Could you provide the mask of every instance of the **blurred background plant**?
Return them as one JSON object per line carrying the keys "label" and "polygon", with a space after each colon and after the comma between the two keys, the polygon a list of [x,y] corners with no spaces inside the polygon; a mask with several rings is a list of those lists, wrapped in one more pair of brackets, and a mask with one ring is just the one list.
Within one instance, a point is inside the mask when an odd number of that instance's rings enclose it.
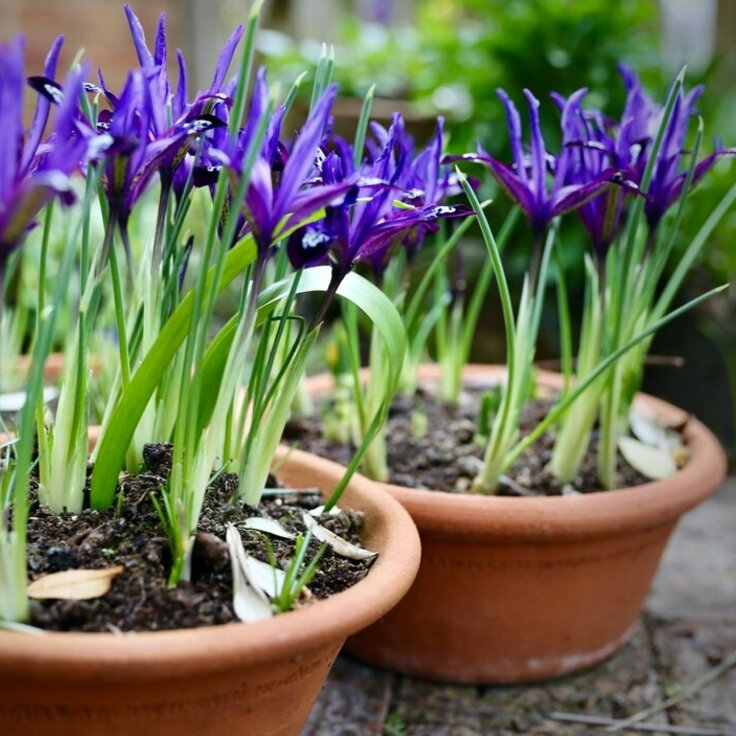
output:
{"label": "blurred background plant", "polygon": [[[645,81],[660,81],[660,58],[657,46],[657,5],[639,0],[575,0],[424,0],[416,3],[412,21],[393,25],[385,2],[374,3],[375,11],[369,21],[347,13],[338,26],[336,42],[336,78],[345,94],[361,97],[375,83],[377,100],[399,101],[413,123],[444,114],[452,131],[451,149],[457,152],[473,148],[477,139],[492,149],[506,139],[498,132],[504,113],[496,101],[496,87],[517,91],[531,85],[540,99],[555,90],[565,95],[584,85],[590,87],[592,106],[621,106],[624,96],[616,65],[623,59],[643,73]],[[319,55],[320,42],[312,38],[294,39],[282,32],[263,33],[259,48],[269,59],[270,71],[286,84]],[[549,130],[558,128],[548,113],[546,121]]]}

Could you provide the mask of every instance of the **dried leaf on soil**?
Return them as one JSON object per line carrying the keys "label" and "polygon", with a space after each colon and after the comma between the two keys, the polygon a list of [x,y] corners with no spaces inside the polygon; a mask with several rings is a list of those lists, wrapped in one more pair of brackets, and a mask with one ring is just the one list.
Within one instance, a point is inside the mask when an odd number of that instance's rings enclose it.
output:
{"label": "dried leaf on soil", "polygon": [[295,535],[284,528],[275,520],[268,518],[255,516],[245,520],[243,526],[247,529],[258,531],[268,534],[286,539],[294,539]]}
{"label": "dried leaf on soil", "polygon": [[315,487],[296,489],[277,487],[267,487],[262,492],[262,498],[281,497],[299,496],[320,495],[320,488]]}
{"label": "dried leaf on soil", "polygon": [[240,620],[247,623],[252,623],[270,618],[274,615],[269,599],[262,590],[253,586],[249,581],[247,572],[248,558],[243,546],[241,537],[234,525],[230,524],[227,529],[226,538],[230,554],[233,580],[233,605],[235,613]]}
{"label": "dried leaf on soil", "polygon": [[27,593],[30,598],[39,599],[85,600],[101,597],[109,591],[113,579],[123,571],[124,567],[120,565],[114,567],[102,569],[82,569],[68,570],[43,576],[34,581],[27,586]]}
{"label": "dried leaf on soil", "polygon": [[345,540],[315,521],[308,513],[303,513],[303,519],[304,523],[307,527],[312,529],[314,537],[320,541],[326,542],[337,554],[350,559],[361,560],[366,560],[376,558],[379,554],[353,544]]}
{"label": "dried leaf on soil", "polygon": [[631,411],[629,419],[632,432],[636,438],[646,445],[665,451],[671,451],[681,446],[683,442],[681,434],[667,427],[652,417],[646,415],[636,411]]}
{"label": "dried leaf on soil", "polygon": [[677,470],[677,463],[669,452],[646,445],[634,438],[624,436],[619,439],[619,450],[628,463],[635,469],[647,478],[654,480],[661,480],[674,474]]}
{"label": "dried leaf on soil", "polygon": [[311,516],[316,517],[323,515],[325,513],[336,516],[342,513],[341,509],[337,506],[334,506],[327,512],[324,511],[324,505],[320,505],[312,509],[308,512]]}
{"label": "dried leaf on soil", "polygon": [[[0,393],[0,412],[9,413],[17,413],[21,411],[25,403],[26,395],[25,391]],[[59,393],[55,387],[44,387],[43,392],[43,402],[48,403],[56,399]]]}
{"label": "dried leaf on soil", "polygon": [[252,556],[246,553],[244,571],[247,579],[250,585],[266,594],[271,599],[277,596],[283,588],[285,577],[285,572],[279,568],[275,567]]}

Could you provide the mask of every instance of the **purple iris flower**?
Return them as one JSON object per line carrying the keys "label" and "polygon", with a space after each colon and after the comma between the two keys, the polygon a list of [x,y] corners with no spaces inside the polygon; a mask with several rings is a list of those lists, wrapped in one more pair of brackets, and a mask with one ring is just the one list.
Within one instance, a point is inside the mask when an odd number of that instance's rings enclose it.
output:
{"label": "purple iris flower", "polygon": [[[73,71],[66,80],[65,91],[55,95],[59,104],[50,138],[42,144],[50,107],[47,99],[39,99],[31,128],[26,136],[22,117],[25,82],[23,57],[24,42],[22,37],[16,36],[6,45],[0,46],[0,125],[3,131],[4,144],[0,148],[0,279],[9,256],[21,243],[27,231],[33,227],[35,217],[52,199],[59,196],[66,205],[74,201],[70,179],[71,175],[78,170],[86,155],[88,142],[78,133],[77,125],[79,96],[82,90],[82,70]],[[55,75],[58,56],[62,41],[61,37],[56,40],[47,57],[44,71],[45,77],[51,78]]]}
{"label": "purple iris flower", "polygon": [[[344,187],[319,186],[304,188],[305,183],[316,164],[320,150],[320,145],[336,93],[336,85],[328,88],[313,110],[295,141],[288,158],[282,168],[278,142],[283,112],[283,108],[277,112],[263,146],[261,155],[256,159],[246,197],[241,210],[261,252],[268,250],[279,232],[283,233],[324,207],[343,191]],[[243,160],[241,156],[235,160],[236,172],[242,164]],[[245,126],[245,137],[249,136],[249,126]]]}
{"label": "purple iris flower", "polygon": [[156,138],[152,131],[154,114],[149,75],[140,70],[133,70],[129,75],[113,110],[101,110],[97,123],[98,132],[109,143],[105,152],[104,187],[110,207],[111,220],[119,227],[128,256],[129,252],[127,225],[130,213],[156,173],[160,173],[162,184],[167,185],[171,183],[174,172],[195,139],[216,128],[226,126],[225,122],[212,115],[191,115],[191,111]]}
{"label": "purple iris flower", "polygon": [[[438,116],[435,135],[430,143],[407,165],[399,183],[405,191],[399,196],[402,201],[415,207],[424,208],[441,205],[450,197],[460,194],[463,191],[458,178],[448,165],[443,165],[444,147],[444,118]],[[436,221],[422,221],[404,237],[403,242],[411,255],[419,250],[427,234],[438,229]],[[457,206],[454,216],[460,217],[470,213],[469,208]],[[475,188],[477,181],[472,179],[471,183]]]}
{"label": "purple iris flower", "polygon": [[[531,154],[528,158],[523,152],[521,121],[518,111],[506,92],[499,88],[498,93],[505,108],[513,158],[513,164],[509,166],[493,158],[479,146],[478,153],[455,157],[447,157],[447,161],[470,160],[485,164],[500,184],[525,213],[538,243],[553,219],[579,207],[601,192],[616,175],[615,170],[611,169],[603,172],[594,179],[572,183],[566,183],[567,156],[563,154],[556,158],[548,154],[541,133],[539,111],[539,102],[528,89],[523,90],[530,112],[531,132]],[[550,167],[554,169],[553,182],[548,186],[548,171]]]}
{"label": "purple iris flower", "polygon": [[[416,195],[417,203],[412,209],[395,208],[394,199],[406,193],[400,185],[406,169],[409,147],[405,142],[403,120],[400,115],[395,115],[391,126],[384,136],[380,128],[373,127],[385,144],[371,163],[364,164],[354,185],[353,193],[338,204],[326,207],[326,215],[323,220],[300,229],[292,235],[287,246],[291,264],[297,268],[329,262],[333,269],[333,283],[337,284],[359,263],[370,263],[380,277],[392,248],[411,232],[421,227],[431,227],[441,218],[465,215],[461,208],[440,204],[434,199],[435,189],[432,190],[432,201],[425,203]],[[322,166],[322,178],[327,185],[341,183],[354,174],[350,147],[341,146],[327,155]]]}
{"label": "purple iris flower", "polygon": [[[641,194],[640,187],[664,110],[645,93],[639,80],[630,68],[620,65],[628,96],[620,122],[608,120],[599,111],[584,111],[581,106],[586,90],[579,90],[566,101],[558,95],[554,96],[563,113],[563,153],[566,157],[565,183],[591,181],[613,168],[620,173],[602,193],[580,207],[578,213],[591,236],[596,253],[603,258],[615,238],[623,218],[627,192]],[[671,118],[665,131],[645,200],[644,209],[652,239],[665,213],[679,198],[687,178],[687,153],[684,149],[688,126],[703,88],[699,86],[688,93],[681,91],[676,100]],[[695,165],[693,184],[697,183],[721,156],[734,154],[733,150],[718,149]]]}
{"label": "purple iris flower", "polygon": [[[299,224],[326,206],[339,200],[354,188],[354,181],[323,182],[319,174],[322,158],[321,144],[336,92],[336,85],[331,85],[325,92],[312,111],[288,154],[280,139],[281,126],[286,109],[280,106],[270,120],[265,137],[250,173],[250,180],[244,201],[238,205],[232,202],[229,207],[237,207],[241,215],[235,239],[252,232],[263,261],[268,254],[272,244]],[[226,131],[218,131],[214,137],[203,167],[196,172],[195,184],[213,186],[222,165],[231,173],[233,181],[231,190],[235,190],[243,172],[250,145],[268,108],[269,93],[264,70],[260,69],[245,124],[234,141]]]}
{"label": "purple iris flower", "polygon": [[[679,199],[686,181],[689,167],[685,147],[686,138],[691,118],[696,115],[696,104],[705,89],[700,85],[687,92],[680,90],[663,136],[662,144],[655,160],[652,178],[647,189],[644,210],[652,237],[667,211]],[[627,92],[627,100],[621,124],[622,145],[630,144],[636,169],[643,176],[664,110],[643,92],[642,85],[634,72],[624,65],[620,66]],[[714,151],[696,164],[693,175],[693,187],[707,173],[722,155],[736,155],[736,149],[723,149],[722,144],[717,144]]]}
{"label": "purple iris flower", "polygon": [[438,116],[435,134],[429,145],[410,161],[400,179],[400,183],[407,192],[404,200],[412,202],[421,202],[422,204],[437,203],[450,194],[457,194],[462,191],[456,176],[450,172],[450,168],[441,164],[444,150],[444,118]]}
{"label": "purple iris flower", "polygon": [[151,112],[150,82],[140,70],[130,72],[113,111],[105,110],[100,112],[97,123],[98,130],[108,141],[104,162],[104,188],[110,207],[110,222],[119,227],[128,257],[130,256],[127,228],[128,219],[134,206],[150,182],[171,143],[167,138],[152,143],[149,131]]}
{"label": "purple iris flower", "polygon": [[[173,186],[176,196],[181,196],[189,176],[191,161],[187,155],[198,137],[221,124],[227,117],[231,103],[230,96],[230,87],[225,80],[238,44],[245,29],[241,24],[234,30],[222,48],[217,61],[213,78],[208,90],[199,93],[190,104],[188,95],[186,62],[181,50],[177,49],[178,78],[176,86],[171,83],[168,72],[168,53],[166,31],[166,13],[160,14],[152,53],[147,45],[143,28],[138,18],[128,5],[123,5],[141,69],[148,81],[150,109],[148,120],[152,140],[175,137],[177,141],[157,163],[162,183],[165,187]],[[177,136],[182,131],[187,134]]]}
{"label": "purple iris flower", "polygon": [[635,149],[631,143],[635,121],[629,117],[614,131],[600,112],[583,110],[582,103],[587,93],[587,89],[580,89],[566,100],[558,95],[552,95],[562,111],[563,148],[560,158],[565,174],[564,184],[577,184],[608,178],[611,169],[617,171],[601,193],[584,203],[576,210],[591,238],[594,252],[603,259],[619,231],[625,210],[626,192],[639,193],[638,181],[640,177],[634,155]]}

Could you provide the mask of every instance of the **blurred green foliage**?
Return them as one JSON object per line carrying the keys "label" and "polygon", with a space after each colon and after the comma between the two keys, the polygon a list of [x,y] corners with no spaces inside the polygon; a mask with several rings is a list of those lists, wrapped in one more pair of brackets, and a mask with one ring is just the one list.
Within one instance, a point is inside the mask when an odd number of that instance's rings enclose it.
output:
{"label": "blurred green foliage", "polygon": [[[656,34],[656,3],[637,0],[426,0],[419,0],[412,26],[387,27],[346,17],[336,52],[335,76],[344,94],[360,96],[375,82],[377,96],[410,101],[414,114],[430,117],[445,114],[453,134],[451,149],[464,151],[479,139],[493,153],[503,149],[506,137],[495,89],[501,85],[515,97],[527,86],[541,99],[553,90],[565,95],[584,85],[591,89],[590,103],[617,110],[623,100],[623,91],[616,64],[623,59],[644,73],[645,80],[659,82]],[[281,36],[267,35],[261,42],[272,72],[285,80],[291,80],[319,55],[319,44],[313,41],[295,43]],[[553,130],[554,112],[550,107],[546,120],[548,129]]]}

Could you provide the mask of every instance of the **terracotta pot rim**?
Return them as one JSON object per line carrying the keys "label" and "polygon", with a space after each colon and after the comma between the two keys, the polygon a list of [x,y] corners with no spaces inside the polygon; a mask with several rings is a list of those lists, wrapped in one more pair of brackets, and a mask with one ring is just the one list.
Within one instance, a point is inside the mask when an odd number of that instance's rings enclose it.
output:
{"label": "terracotta pot rim", "polygon": [[[521,497],[480,496],[409,488],[387,483],[376,484],[387,489],[407,509],[423,533],[450,536],[464,535],[470,542],[478,538],[529,542],[560,541],[619,534],[653,527],[678,517],[707,497],[719,487],[726,470],[725,454],[717,439],[700,421],[690,417],[685,428],[684,436],[691,453],[688,463],[671,478],[631,487],[565,496]],[[685,412],[664,401],[645,394],[638,394],[636,402],[658,416],[687,417]],[[503,377],[506,366],[490,365],[467,365],[463,376],[471,382],[486,382]],[[540,383],[553,387],[561,385],[561,375],[540,369],[536,374]],[[324,374],[310,379],[310,388],[317,394],[324,393],[332,377]],[[439,365],[428,364],[420,367],[420,379],[431,380],[439,377]]]}
{"label": "terracotta pot rim", "polygon": [[[385,525],[380,537],[386,541],[366,578],[347,590],[305,608],[253,624],[230,623],[225,625],[159,632],[113,633],[46,632],[39,636],[0,630],[0,673],[10,673],[22,663],[26,669],[31,661],[48,678],[67,674],[70,662],[74,663],[74,681],[103,678],[108,681],[169,679],[229,670],[287,658],[342,640],[389,611],[408,590],[418,570],[420,553],[418,533],[409,515],[397,501],[366,479],[356,475],[348,488],[359,508]],[[301,451],[280,448],[280,456],[288,454],[287,463],[307,465],[326,473],[334,483],[345,472],[341,466]]]}

